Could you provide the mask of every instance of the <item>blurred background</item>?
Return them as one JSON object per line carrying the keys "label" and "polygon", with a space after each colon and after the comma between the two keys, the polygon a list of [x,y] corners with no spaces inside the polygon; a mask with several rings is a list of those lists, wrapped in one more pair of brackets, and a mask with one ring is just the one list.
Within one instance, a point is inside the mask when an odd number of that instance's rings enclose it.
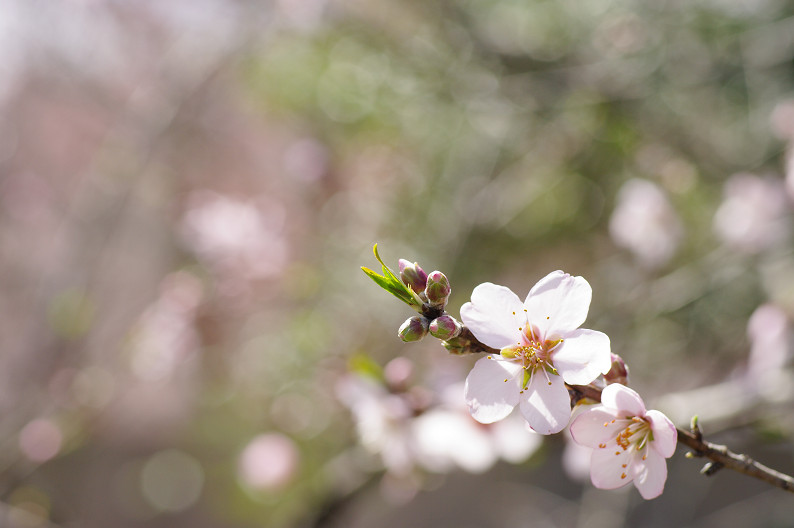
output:
{"label": "blurred background", "polygon": [[378,267],[370,251],[375,241],[389,266],[404,258],[444,272],[453,283],[449,312],[456,316],[476,284],[489,281],[509,286],[522,298],[536,281],[556,268],[587,278],[595,293],[586,327],[606,332],[631,368],[631,386],[682,427],[697,412],[708,438],[794,474],[790,322],[794,312],[794,257],[791,234],[794,160],[786,154],[794,139],[794,4],[785,0],[441,0],[282,0],[265,2],[222,0],[6,0],[0,4],[0,527],[639,527],[791,526],[794,506],[788,494],[728,470],[706,479],[681,447],[670,461],[666,493],[644,502],[633,487],[612,493],[591,488],[581,457],[562,435],[540,439],[508,420],[503,427],[476,426],[465,414],[460,383],[477,357],[452,357],[432,338],[408,346],[395,333],[411,310],[375,286],[358,267]]}

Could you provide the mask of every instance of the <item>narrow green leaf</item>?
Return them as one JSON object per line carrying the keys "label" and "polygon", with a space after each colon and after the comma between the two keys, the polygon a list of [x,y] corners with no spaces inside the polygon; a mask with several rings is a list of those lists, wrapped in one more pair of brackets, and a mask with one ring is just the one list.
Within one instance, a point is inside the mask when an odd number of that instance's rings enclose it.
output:
{"label": "narrow green leaf", "polygon": [[413,298],[406,293],[404,289],[395,286],[392,281],[363,266],[362,269],[376,284],[396,297],[407,304],[412,305],[413,303]]}
{"label": "narrow green leaf", "polygon": [[418,311],[421,309],[422,302],[420,298],[406,285],[400,279],[383,261],[379,255],[377,243],[373,247],[373,252],[377,260],[382,266],[382,271],[383,275],[379,275],[369,268],[362,267],[362,270],[374,280],[377,284],[390,293],[413,308]]}

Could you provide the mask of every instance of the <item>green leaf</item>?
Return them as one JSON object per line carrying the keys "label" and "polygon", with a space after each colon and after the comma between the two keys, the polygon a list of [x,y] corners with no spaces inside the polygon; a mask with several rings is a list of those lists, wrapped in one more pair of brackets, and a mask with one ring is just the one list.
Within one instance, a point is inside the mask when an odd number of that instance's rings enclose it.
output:
{"label": "green leaf", "polygon": [[382,288],[398,298],[402,301],[412,305],[413,299],[407,295],[403,289],[393,283],[393,281],[386,277],[379,275],[372,270],[365,267],[360,268],[377,284]]}
{"label": "green leaf", "polygon": [[377,260],[382,266],[382,275],[366,267],[360,267],[376,284],[419,312],[423,303],[416,293],[403,283],[399,278],[382,260],[378,252],[377,243],[373,247],[373,252]]}

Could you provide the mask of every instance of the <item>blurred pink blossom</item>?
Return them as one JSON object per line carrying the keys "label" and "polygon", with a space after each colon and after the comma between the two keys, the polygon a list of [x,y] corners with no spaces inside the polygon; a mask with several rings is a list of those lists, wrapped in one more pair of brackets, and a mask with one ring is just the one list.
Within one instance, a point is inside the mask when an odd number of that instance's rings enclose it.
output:
{"label": "blurred pink blossom", "polygon": [[287,264],[287,244],[282,232],[286,214],[281,205],[267,201],[263,206],[252,200],[240,200],[209,191],[197,191],[188,200],[188,209],[182,220],[181,233],[187,245],[212,269],[222,275],[238,276],[250,280],[266,278],[279,274]]}
{"label": "blurred pink blossom", "polygon": [[185,272],[176,272],[164,278],[161,295],[141,316],[130,341],[130,358],[132,371],[139,379],[152,381],[171,378],[175,374],[181,363],[193,356],[200,345],[199,338],[195,325],[196,312],[202,296],[201,285],[197,278]]}
{"label": "blurred pink blossom", "polygon": [[40,418],[30,422],[19,432],[19,447],[23,454],[30,460],[34,462],[46,462],[54,457],[60,452],[63,441],[63,435],[59,427],[52,420]]}
{"label": "blurred pink blossom", "polygon": [[778,103],[773,110],[770,117],[771,126],[773,133],[779,138],[788,141],[794,141],[794,100],[786,100]]}
{"label": "blurred pink blossom", "polygon": [[514,413],[506,419],[493,424],[485,425],[477,422],[470,416],[462,396],[463,388],[461,383],[448,386],[441,396],[442,403],[437,407],[417,417],[414,422],[415,440],[417,447],[417,455],[423,466],[434,471],[443,472],[456,468],[460,468],[473,473],[478,473],[488,470],[500,459],[513,463],[518,463],[527,459],[542,444],[542,437],[530,429],[520,415]]}
{"label": "blurred pink blossom", "polygon": [[434,472],[443,473],[458,469],[475,473],[486,471],[499,459],[514,463],[522,462],[541,445],[541,436],[528,429],[526,422],[517,414],[497,424],[483,425],[472,419],[462,399],[462,384],[447,385],[432,406],[422,409],[413,408],[415,393],[391,393],[374,380],[353,375],[343,379],[338,386],[338,396],[352,411],[360,441],[367,450],[380,457],[386,470],[396,476],[407,477],[418,467]]}
{"label": "blurred pink blossom", "polygon": [[724,186],[724,198],[714,217],[714,228],[717,234],[725,243],[734,248],[749,253],[760,252],[784,241],[790,234],[788,211],[789,205],[786,196],[783,181],[772,177],[759,177],[751,174],[741,173],[731,177]]}
{"label": "blurred pink blossom", "polygon": [[280,489],[287,485],[297,474],[300,463],[300,454],[296,445],[290,438],[279,433],[268,433],[257,436],[251,440],[240,454],[238,468],[238,474],[242,482],[254,490],[265,491],[272,491]]}
{"label": "blurred pink blossom", "polygon": [[765,304],[758,307],[753,313],[748,322],[747,332],[751,342],[751,348],[748,362],[747,375],[749,379],[761,385],[786,365],[790,357],[789,344],[790,325],[787,314],[778,306],[771,304]]}
{"label": "blurred pink blossom", "polygon": [[617,197],[617,204],[610,219],[609,227],[611,235],[616,244],[631,251],[643,266],[652,269],[662,266],[668,262],[675,253],[683,235],[683,228],[679,218],[662,189],[650,181],[638,179],[633,179],[626,182],[621,188]]}
{"label": "blurred pink blossom", "polygon": [[407,399],[397,394],[390,393],[376,380],[357,375],[349,375],[340,380],[336,388],[338,399],[349,408],[352,414],[359,439],[364,448],[373,454],[378,455],[387,471],[400,475],[407,475],[412,471],[414,464],[411,424],[413,412]]}

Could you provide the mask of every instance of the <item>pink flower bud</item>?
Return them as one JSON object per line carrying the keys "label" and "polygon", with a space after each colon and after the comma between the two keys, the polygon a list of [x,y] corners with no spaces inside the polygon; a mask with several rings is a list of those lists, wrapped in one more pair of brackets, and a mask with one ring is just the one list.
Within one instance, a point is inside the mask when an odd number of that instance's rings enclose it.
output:
{"label": "pink flower bud", "polygon": [[444,306],[446,303],[451,291],[451,287],[447,278],[441,271],[434,271],[428,275],[425,291],[426,296],[431,306]]}
{"label": "pink flower bud", "polygon": [[399,329],[398,336],[405,342],[414,342],[423,339],[427,333],[429,324],[427,318],[418,315],[411,317],[404,322]]}
{"label": "pink flower bud", "polygon": [[451,316],[447,315],[442,315],[431,322],[429,326],[429,331],[432,336],[442,340],[447,340],[458,336],[462,329],[462,325]]}
{"label": "pink flower bud", "polygon": [[611,357],[612,361],[611,368],[604,376],[606,383],[609,384],[618,383],[624,385],[628,385],[629,368],[618,354],[611,353]]}
{"label": "pink flower bud", "polygon": [[427,274],[416,262],[412,263],[404,259],[399,259],[399,265],[400,279],[408,286],[417,293],[424,291],[427,281]]}

